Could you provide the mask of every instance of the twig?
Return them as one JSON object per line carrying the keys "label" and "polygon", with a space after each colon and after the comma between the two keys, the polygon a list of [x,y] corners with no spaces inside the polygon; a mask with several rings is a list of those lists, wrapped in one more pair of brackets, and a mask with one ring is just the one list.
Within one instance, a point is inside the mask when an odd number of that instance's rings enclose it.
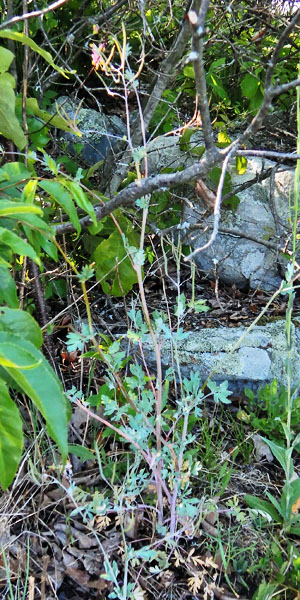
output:
{"label": "twig", "polygon": [[47,7],[43,9],[39,10],[36,10],[29,13],[26,13],[22,15],[13,17],[10,19],[0,24],[0,30],[4,29],[14,24],[31,18],[40,16],[45,14],[59,7],[63,4],[69,0],[57,0],[57,1],[51,4]]}
{"label": "twig", "polygon": [[195,255],[211,246],[215,240],[218,233],[220,219],[221,215],[221,211],[222,191],[225,179],[228,163],[234,150],[233,148],[226,157],[222,166],[222,170],[218,186],[215,203],[214,212],[214,224],[212,233],[210,238],[208,242],[202,246],[194,250],[194,251],[184,258],[185,262],[192,259]]}

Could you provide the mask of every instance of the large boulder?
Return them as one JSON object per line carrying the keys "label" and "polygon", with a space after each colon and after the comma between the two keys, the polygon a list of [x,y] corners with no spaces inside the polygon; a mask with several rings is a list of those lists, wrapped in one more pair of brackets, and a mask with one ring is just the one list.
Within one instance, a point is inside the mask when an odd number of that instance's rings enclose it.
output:
{"label": "large boulder", "polygon": [[109,153],[110,149],[118,150],[127,135],[127,130],[125,125],[121,119],[115,115],[109,116],[105,115],[103,111],[97,111],[93,109],[80,108],[80,106],[65,96],[58,98],[52,108],[52,112],[58,111],[61,116],[67,115],[70,119],[75,121],[77,129],[81,134],[81,138],[74,134],[62,132],[61,137],[65,139],[68,143],[69,152],[74,153],[74,144],[82,144],[82,149],[80,152],[80,156],[87,165],[93,165],[101,160],[105,160]]}
{"label": "large boulder", "polygon": [[[286,261],[276,247],[283,248],[291,236],[291,213],[290,208],[293,203],[293,195],[294,169],[282,166],[275,172],[273,185],[270,177],[256,183],[239,193],[239,206],[234,210],[223,208],[221,212],[221,221],[218,235],[212,246],[196,255],[195,260],[200,269],[212,277],[218,276],[221,281],[242,288],[259,288],[266,291],[272,291],[278,288],[284,275]],[[197,230],[190,234],[189,241],[194,249],[199,248],[207,243],[211,235],[214,217],[211,213],[207,216],[207,205],[194,199],[184,208],[184,221],[192,225],[196,223],[202,224],[203,228]],[[239,176],[232,165],[230,170],[233,188],[256,178],[263,170],[275,168],[275,163],[257,158],[249,158],[246,172]]]}

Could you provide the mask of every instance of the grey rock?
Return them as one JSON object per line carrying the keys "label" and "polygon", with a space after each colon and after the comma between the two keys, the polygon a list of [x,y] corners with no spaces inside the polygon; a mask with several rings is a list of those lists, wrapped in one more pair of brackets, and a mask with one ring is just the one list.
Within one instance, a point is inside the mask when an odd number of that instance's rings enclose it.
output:
{"label": "grey rock", "polygon": [[174,135],[166,136],[159,136],[155,138],[147,143],[147,163],[149,175],[159,173],[165,169],[171,169],[175,171],[180,168],[184,168],[193,164],[196,159],[192,152],[204,145],[202,132],[199,131],[192,134],[189,144],[188,143],[189,149],[183,152],[180,147],[180,137]]}
{"label": "grey rock", "polygon": [[[289,223],[289,211],[290,201],[293,196],[294,169],[281,167],[275,174],[272,207],[270,201],[270,178],[255,184],[238,194],[240,203],[236,210],[222,209],[220,228],[230,229],[233,234],[219,232],[217,238],[211,247],[196,254],[195,260],[200,269],[214,277],[216,270],[220,280],[228,284],[235,284],[239,287],[259,288],[266,291],[272,291],[278,288],[285,270],[286,260],[281,258],[280,253],[263,245],[259,241],[269,241],[275,244],[280,240],[283,248],[286,239],[290,236],[291,230]],[[205,233],[199,232],[190,235],[189,240],[193,248],[202,247],[209,239],[212,230],[213,214],[205,218],[207,207],[198,202],[193,201],[191,205],[186,204],[183,219],[191,224],[202,223],[209,228]],[[275,163],[257,158],[249,158],[246,172],[241,176],[237,174],[232,165],[230,169],[233,187],[241,184],[252,179],[264,169],[275,167]],[[243,234],[253,236],[258,242],[244,238]]]}
{"label": "grey rock", "polygon": [[[231,328],[211,328],[198,332],[188,332],[185,339],[177,343],[178,361],[182,377],[188,377],[192,369],[199,373],[203,382],[212,374],[212,380],[219,382],[228,381],[228,386],[231,391],[242,392],[246,385],[255,390],[274,379],[281,385],[287,385],[285,365],[287,356],[285,321],[276,321],[266,325],[253,327],[249,333],[245,327]],[[293,380],[292,385],[300,386],[300,348],[296,336],[295,326],[292,324],[292,350],[290,356]],[[162,360],[164,372],[171,366],[177,370],[172,358],[175,354],[171,350],[170,341],[164,341],[162,348]],[[155,359],[150,338],[143,345],[143,349],[148,366],[155,369]]]}
{"label": "grey rock", "polygon": [[62,132],[61,137],[65,139],[69,144],[69,151],[74,154],[74,145],[79,143],[83,145],[80,155],[86,164],[92,165],[102,160],[105,160],[111,148],[117,150],[121,145],[127,133],[126,127],[122,120],[116,115],[108,116],[102,112],[91,109],[80,108],[67,97],[59,97],[52,108],[52,112],[55,112],[58,105],[61,116],[65,113],[72,119],[76,120],[76,126],[83,136],[79,137],[75,134],[71,134],[66,132]]}

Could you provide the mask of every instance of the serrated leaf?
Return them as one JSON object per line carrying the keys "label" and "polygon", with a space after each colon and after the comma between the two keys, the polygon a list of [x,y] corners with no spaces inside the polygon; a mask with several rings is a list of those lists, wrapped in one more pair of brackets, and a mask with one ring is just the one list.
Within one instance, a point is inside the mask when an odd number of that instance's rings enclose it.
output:
{"label": "serrated leaf", "polygon": [[[67,402],[63,392],[61,383],[58,379],[43,355],[33,344],[21,337],[2,332],[0,334],[0,359],[5,359],[19,366],[19,368],[15,368],[4,365],[4,369],[23,391],[34,403],[45,419],[49,434],[57,444],[64,460],[66,459],[68,450],[67,437]],[[38,365],[34,368],[28,368],[34,364]],[[24,364],[27,368],[26,369],[21,368]]]}
{"label": "serrated leaf", "polygon": [[22,456],[23,442],[23,437],[22,422],[17,408],[10,396],[6,385],[4,381],[0,378],[0,483],[4,491],[11,483],[15,475]]}
{"label": "serrated leaf", "polygon": [[17,309],[5,307],[0,307],[0,331],[6,332],[14,335],[18,335],[34,344],[35,348],[40,348],[43,342],[43,338],[40,327],[33,317],[27,312]]}

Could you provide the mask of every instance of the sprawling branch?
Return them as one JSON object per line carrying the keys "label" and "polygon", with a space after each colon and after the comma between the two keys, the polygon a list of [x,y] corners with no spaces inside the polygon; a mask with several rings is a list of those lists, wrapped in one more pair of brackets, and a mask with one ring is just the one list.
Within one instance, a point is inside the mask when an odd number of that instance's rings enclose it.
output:
{"label": "sprawling branch", "polygon": [[[95,208],[96,217],[98,221],[114,211],[121,206],[132,206],[136,200],[163,188],[169,188],[173,186],[188,183],[198,177],[203,177],[216,165],[222,161],[222,156],[215,148],[215,151],[205,154],[201,161],[196,163],[180,172],[160,174],[148,177],[132,184],[119,192],[114,198],[103,205]],[[57,235],[76,231],[74,227],[70,222],[55,226],[55,231]],[[92,224],[90,217],[86,216],[80,220],[81,226],[86,227]]]}

